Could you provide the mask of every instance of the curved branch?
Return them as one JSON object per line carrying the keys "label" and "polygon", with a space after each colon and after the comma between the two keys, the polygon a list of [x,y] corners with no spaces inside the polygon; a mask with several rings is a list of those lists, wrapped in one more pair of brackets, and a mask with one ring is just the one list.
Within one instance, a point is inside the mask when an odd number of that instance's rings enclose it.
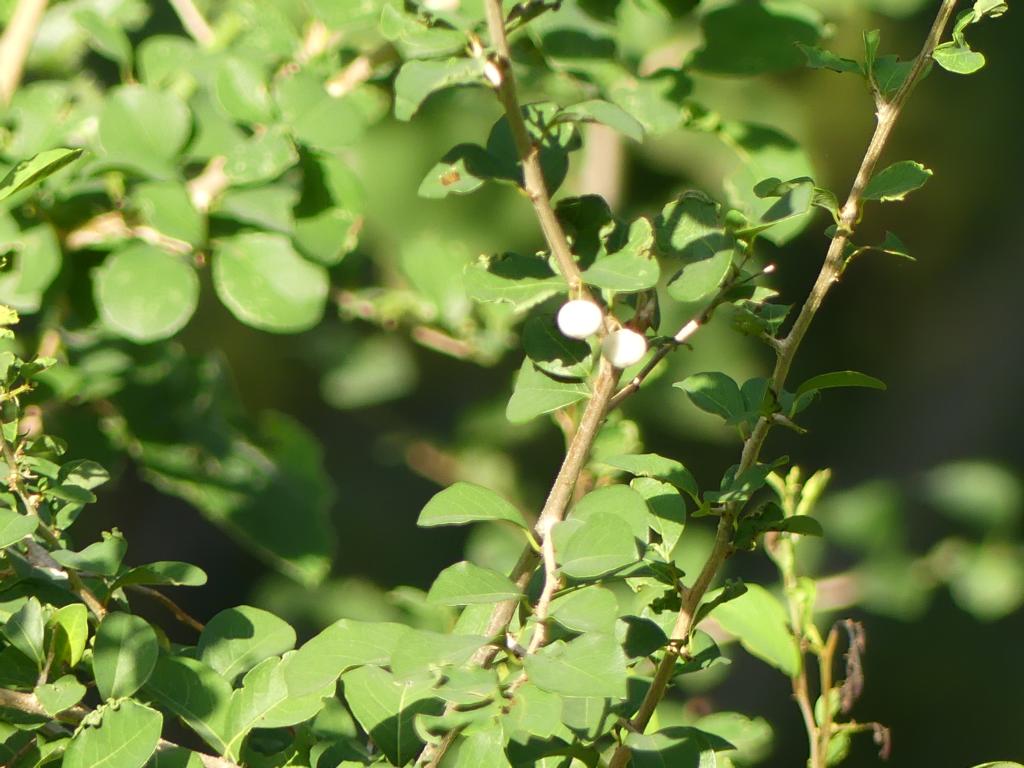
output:
{"label": "curved branch", "polygon": [[0,106],[9,104],[21,81],[25,63],[35,38],[37,30],[47,7],[47,0],[19,0],[0,40]]}
{"label": "curved branch", "polygon": [[[816,280],[791,329],[776,347],[777,357],[771,380],[773,391],[780,392],[783,388],[796,353],[826,295],[838,280],[843,264],[845,247],[860,219],[864,192],[910,94],[928,65],[957,4],[957,0],[944,0],[924,44],[903,84],[891,101],[882,103],[878,106],[876,127],[840,215],[840,221]],[[643,732],[664,695],[679,655],[687,644],[695,612],[715,576],[731,552],[734,521],[739,510],[734,505],[724,510],[719,521],[715,544],[694,585],[689,589],[677,619],[670,643],[657,669],[654,680],[637,713],[628,724],[632,730]],[[762,416],[744,444],[737,476],[752,467],[757,461],[773,421]],[[609,763],[609,768],[625,768],[630,758],[630,749],[621,743]]]}
{"label": "curved branch", "polygon": [[563,276],[569,284],[570,294],[575,298],[583,297],[590,298],[580,271],[574,259],[565,233],[555,214],[542,171],[539,148],[532,140],[523,117],[517,91],[501,0],[486,0],[486,11],[488,30],[496,55],[497,76],[493,80],[506,115],[515,145],[523,167],[524,188],[532,203],[545,238]]}

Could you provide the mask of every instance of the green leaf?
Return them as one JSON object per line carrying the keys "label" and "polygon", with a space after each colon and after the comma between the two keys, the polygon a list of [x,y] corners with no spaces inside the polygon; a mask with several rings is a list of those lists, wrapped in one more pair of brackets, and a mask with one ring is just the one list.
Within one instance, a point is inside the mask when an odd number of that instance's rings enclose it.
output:
{"label": "green leaf", "polygon": [[168,91],[160,92],[141,85],[120,85],[108,91],[99,116],[98,137],[107,158],[113,163],[155,178],[169,178],[175,175],[173,161],[187,140],[192,128],[189,110],[179,97]]}
{"label": "green leaf", "polygon": [[301,159],[303,171],[302,195],[294,211],[295,217],[294,240],[300,251],[313,260],[328,266],[336,264],[356,248],[365,205],[365,192],[359,179],[350,167],[338,157],[332,154],[304,153]]}
{"label": "green leaf", "polygon": [[227,56],[219,61],[214,79],[214,94],[219,104],[232,118],[245,123],[266,123],[271,119],[272,111],[270,96],[266,84],[266,77],[261,67],[253,60],[234,56]]}
{"label": "green leaf", "polygon": [[986,461],[963,460],[940,465],[930,470],[923,477],[922,489],[924,498],[941,513],[954,520],[972,527],[980,533],[1013,530],[1018,523],[1024,510],[1024,487],[1016,473],[1008,467]]}
{"label": "green leaf", "polygon": [[686,506],[679,492],[671,485],[646,477],[638,477],[632,481],[631,486],[644,497],[651,513],[648,518],[649,528],[656,533],[661,540],[661,551],[666,560],[671,560],[671,554],[683,532],[686,520]]}
{"label": "green leaf", "polygon": [[35,688],[34,694],[46,712],[51,717],[56,717],[59,713],[72,707],[79,703],[86,693],[86,688],[72,675],[64,675],[52,683],[40,685]]}
{"label": "green leaf", "polygon": [[160,739],[163,719],[160,713],[132,700],[107,703],[90,715],[75,734],[65,752],[62,764],[63,768],[143,768],[155,750]]}
{"label": "green leaf", "polygon": [[422,197],[436,199],[444,198],[451,194],[468,194],[478,189],[489,179],[497,177],[504,177],[505,168],[482,146],[467,143],[457,145],[450,150],[428,172],[421,183],[417,193]]}
{"label": "green leaf", "polygon": [[465,270],[465,283],[467,294],[476,301],[489,302],[509,302],[519,309],[526,309],[566,289],[566,282],[560,277],[555,275],[546,261],[536,257],[526,257],[511,253],[501,255],[483,256],[475,263],[468,265]]}
{"label": "green leaf", "polygon": [[518,598],[522,595],[516,585],[506,577],[492,570],[478,566],[468,561],[462,561],[443,570],[437,577],[430,588],[427,599],[431,603],[455,606],[483,603],[493,603]]}
{"label": "green leaf", "polygon": [[531,682],[527,681],[515,691],[506,715],[502,719],[503,727],[508,734],[520,740],[530,737],[548,739],[563,732],[570,736],[561,722],[563,705],[562,698],[539,688]]}
{"label": "green leaf", "polygon": [[59,661],[63,659],[72,667],[76,666],[82,658],[87,643],[89,631],[87,607],[80,603],[73,603],[57,609],[51,617],[49,623],[52,628],[55,660]]}
{"label": "green leaf", "polygon": [[733,0],[716,5],[700,18],[705,44],[692,55],[691,66],[709,73],[728,75],[750,75],[781,71],[798,67],[803,63],[803,56],[795,44],[814,45],[824,31],[822,16],[804,4],[775,2],[767,3]]}
{"label": "green leaf", "polygon": [[741,760],[746,764],[755,764],[766,759],[772,750],[773,733],[771,725],[763,718],[751,718],[735,712],[719,711],[701,717],[695,724],[696,728],[705,734],[728,742],[732,748],[727,752],[728,757],[737,762]]}
{"label": "green leaf", "polygon": [[551,376],[569,379],[581,379],[588,376],[592,367],[592,351],[590,345],[584,341],[566,337],[558,328],[554,316],[543,314],[529,317],[523,327],[522,338],[524,350],[527,356],[539,370]]}
{"label": "green leaf", "polygon": [[206,236],[206,222],[193,205],[185,185],[178,182],[146,182],[135,186],[131,193],[131,201],[138,211],[143,221],[163,234],[194,246],[201,244]]}
{"label": "green leaf", "polygon": [[628,524],[635,539],[645,543],[647,537],[648,519],[649,511],[644,499],[638,492],[626,485],[612,485],[595,489],[588,493],[574,505],[569,515],[570,519],[585,521],[594,516],[607,514],[617,516]]}
{"label": "green leaf", "polygon": [[299,256],[285,237],[266,233],[240,234],[220,241],[214,249],[213,280],[215,289],[221,300],[240,321],[258,329],[276,333],[292,333],[310,329],[321,319],[327,301],[328,277],[323,267],[309,263]]}
{"label": "green leaf", "polygon": [[612,128],[627,137],[638,142],[642,142],[644,138],[644,130],[641,123],[618,105],[602,100],[588,100],[562,109],[557,116],[557,121],[582,122],[596,122]]}
{"label": "green leaf", "polygon": [[2,630],[4,636],[12,646],[33,662],[37,669],[42,669],[45,662],[46,654],[44,644],[44,624],[41,604],[36,597],[32,595],[7,621]]}
{"label": "green leaf", "polygon": [[742,394],[736,382],[724,373],[718,372],[697,373],[680,382],[676,382],[673,386],[683,390],[697,407],[707,412],[720,416],[728,422],[742,419],[747,411]]}
{"label": "green leaf", "polygon": [[94,295],[101,319],[107,327],[122,336],[140,343],[147,343],[168,338],[185,326],[197,308],[199,293],[199,281],[193,268],[180,257],[148,244],[136,243],[115,252],[93,273]]}
{"label": "green leaf", "polygon": [[[754,186],[754,193],[761,198],[779,198],[762,215],[760,221],[753,225],[742,229],[737,233],[742,236],[758,233],[776,225],[807,214],[815,202],[815,197],[818,191],[814,184],[813,180],[805,177],[782,182],[774,178],[765,180]],[[834,204],[830,203],[824,207],[832,210],[836,208]]]}
{"label": "green leaf", "polygon": [[16,250],[15,263],[6,273],[0,273],[0,301],[24,312],[36,312],[41,308],[44,293],[60,272],[63,258],[61,248],[54,228],[48,224],[41,224],[21,231],[13,245]]}
{"label": "green leaf", "polygon": [[323,81],[311,71],[303,70],[289,76],[275,79],[276,86],[275,95],[283,120],[290,129],[296,140],[311,147],[328,152],[337,152],[359,140],[364,134],[371,120],[364,92],[357,89],[339,97],[329,96],[325,91]]}
{"label": "green leaf", "polygon": [[1024,603],[1024,568],[1017,550],[1006,542],[990,541],[977,545],[963,543],[948,566],[950,572],[948,576],[950,592],[957,604],[981,621],[994,621],[1012,614]]}
{"label": "green leaf", "polygon": [[570,381],[558,381],[539,370],[527,357],[520,368],[513,393],[506,409],[506,418],[513,423],[524,423],[540,415],[558,410],[590,396],[590,389],[586,383]]}
{"label": "green leaf", "polygon": [[473,84],[482,85],[486,83],[483,74],[483,65],[480,60],[465,58],[451,58],[444,61],[407,61],[401,68],[395,80],[394,87],[395,94],[394,111],[396,119],[406,121],[411,119],[421,105],[432,93],[452,86]]}
{"label": "green leaf", "polygon": [[277,127],[263,132],[255,134],[244,141],[234,141],[225,155],[224,172],[230,183],[238,185],[269,181],[278,177],[297,162],[298,157],[292,141]]}
{"label": "green leaf", "polygon": [[761,488],[766,484],[766,479],[773,469],[784,464],[788,461],[788,457],[782,457],[771,464],[756,464],[737,476],[738,465],[734,465],[724,473],[718,492],[707,492],[703,495],[706,501],[718,504],[739,502],[748,500]]}
{"label": "green leaf", "polygon": [[478,485],[459,481],[434,495],[421,511],[417,523],[420,527],[430,527],[448,525],[462,525],[467,523],[491,520],[504,520],[525,529],[526,524],[518,510],[495,492]]}
{"label": "green leaf", "polygon": [[795,675],[800,667],[800,656],[794,639],[790,631],[785,610],[776,598],[758,584],[749,584],[745,593],[716,607],[712,613],[716,621],[728,632],[738,638],[745,649],[753,655],[767,662],[789,676]]}
{"label": "green leaf", "polygon": [[107,614],[99,625],[94,644],[92,665],[98,691],[103,699],[113,699],[130,696],[145,684],[156,664],[159,653],[159,647],[156,633],[146,621],[134,615],[118,612]]}
{"label": "green leaf", "polygon": [[619,614],[619,605],[614,593],[602,586],[592,585],[566,592],[556,597],[552,602],[550,608],[550,617],[570,631],[584,633],[599,633],[612,634]]}
{"label": "green leaf", "polygon": [[[577,127],[571,124],[555,122],[560,109],[554,102],[538,102],[522,106],[521,111],[528,133],[539,150],[539,159],[544,180],[550,193],[554,194],[565,179],[569,165],[569,153],[580,147],[581,143]],[[503,116],[493,126],[486,143],[487,151],[502,165],[502,177],[522,187],[524,182],[517,149],[507,117]]]}
{"label": "green leaf", "polygon": [[296,637],[294,629],[286,622],[269,612],[249,606],[243,605],[221,611],[207,622],[199,638],[196,648],[198,658],[230,682],[268,657],[280,655],[294,648]]}
{"label": "green leaf", "polygon": [[137,64],[141,81],[149,86],[160,87],[174,81],[182,73],[183,65],[197,55],[197,46],[193,41],[182,36],[166,34],[151,36],[140,42],[137,54]]}
{"label": "green leaf", "polygon": [[422,713],[435,714],[442,708],[433,696],[431,679],[404,682],[398,681],[389,673],[375,666],[364,666],[347,673],[343,678],[345,699],[358,722],[393,765],[405,765],[422,749],[422,743],[416,733],[414,723],[416,716]]}
{"label": "green leaf", "polygon": [[403,59],[430,58],[460,53],[467,46],[467,35],[460,30],[443,27],[431,27],[409,14],[403,13],[393,6],[385,4],[380,21],[380,30],[383,37],[393,43],[400,52]]}
{"label": "green leaf", "polygon": [[268,658],[258,664],[245,675],[241,687],[232,693],[226,716],[227,754],[230,758],[237,760],[241,751],[244,739],[255,728],[278,728],[289,727],[313,718],[323,707],[323,699],[334,694],[335,687],[332,683],[319,690],[303,696],[291,695],[286,682],[285,666],[290,662],[290,655],[283,660],[276,657]]}
{"label": "green leaf", "polygon": [[485,726],[477,726],[464,733],[463,737],[456,741],[451,760],[452,768],[513,768],[505,753],[505,746],[508,740],[500,724],[492,721]]}
{"label": "green leaf", "polygon": [[943,68],[950,72],[958,74],[973,74],[985,66],[986,60],[984,55],[965,46],[961,46],[954,42],[947,42],[936,47],[932,54],[935,61]]}
{"label": "green leaf", "polygon": [[224,754],[227,750],[226,721],[229,702],[232,693],[230,685],[211,668],[192,658],[181,656],[161,656],[143,689],[144,694],[167,711],[179,717],[205,741],[219,753]]}
{"label": "green leaf", "polygon": [[113,576],[117,574],[127,549],[127,545],[122,535],[116,529],[113,533],[103,532],[101,541],[93,543],[79,552],[74,552],[67,550],[55,550],[51,554],[55,560],[67,568],[95,573],[107,576]]}
{"label": "green leaf", "polygon": [[555,546],[560,556],[561,571],[570,578],[581,579],[594,578],[613,572],[633,563],[638,559],[634,536],[630,525],[620,516],[605,512],[589,516],[569,537],[564,546]]}
{"label": "green leaf", "polygon": [[632,765],[636,768],[712,768],[718,764],[714,749],[707,736],[694,728],[679,726],[672,726],[649,734],[631,733],[627,735],[625,742],[632,752]]}
{"label": "green leaf", "polygon": [[813,46],[796,43],[805,56],[807,67],[814,69],[826,69],[840,73],[853,73],[864,74],[860,64],[854,60],[840,57],[829,51]]}
{"label": "green leaf", "polygon": [[900,161],[875,174],[865,188],[862,196],[865,200],[892,201],[899,201],[904,199],[907,194],[922,187],[934,173],[919,163],[911,161]]}
{"label": "green leaf", "polygon": [[715,255],[719,249],[715,241],[723,233],[719,222],[719,204],[702,192],[689,191],[665,206],[655,221],[655,232],[658,249],[665,255],[691,260],[707,259]]}
{"label": "green leaf", "polygon": [[684,112],[681,106],[692,89],[692,82],[680,68],[665,68],[643,77],[638,77],[626,72],[620,74],[605,88],[611,100],[637,120],[649,134],[661,135],[675,130],[682,124]]}
{"label": "green leaf", "polygon": [[797,390],[795,397],[799,398],[807,394],[830,388],[855,387],[882,390],[886,389],[885,383],[878,379],[855,371],[839,371],[817,375],[802,383]]}
{"label": "green leaf", "polygon": [[41,181],[78,159],[83,153],[83,149],[76,149],[59,148],[42,152],[28,159],[17,163],[0,181],[0,202],[17,192]]}
{"label": "green leaf", "polygon": [[87,34],[88,46],[101,55],[118,64],[122,72],[130,69],[133,53],[131,43],[123,28],[116,23],[112,18],[103,16],[96,11],[89,8],[83,8],[73,12],[73,18],[83,29]]}
{"label": "green leaf", "polygon": [[715,251],[709,257],[689,262],[670,281],[667,288],[669,296],[677,302],[686,303],[698,303],[710,299],[724,281],[732,266],[734,244],[731,238],[719,234],[708,239],[702,244]]}
{"label": "green leaf", "polygon": [[526,657],[524,663],[531,682],[541,689],[566,696],[622,699],[626,697],[626,658],[615,637],[591,634],[582,636],[568,643],[556,642],[545,647],[537,653]]}
{"label": "green leaf", "polygon": [[409,395],[415,390],[419,375],[417,363],[405,341],[393,334],[379,334],[358,339],[352,346],[345,347],[337,363],[325,371],[320,383],[320,391],[325,403],[340,410],[358,409],[401,399]]}
{"label": "green leaf", "polygon": [[450,666],[461,666],[468,662],[473,655],[487,640],[483,636],[454,634],[412,629],[400,638],[389,660],[389,668],[399,679],[411,679],[422,675],[424,671],[435,670]]}
{"label": "green leaf", "polygon": [[[758,220],[774,205],[773,201],[758,197],[754,190],[758,183],[767,178],[789,179],[814,178],[816,174],[806,150],[791,137],[774,128],[754,123],[726,122],[720,125],[716,134],[725,144],[734,150],[740,162],[739,168],[726,179],[725,185],[729,193],[730,202],[752,221]],[[777,245],[786,244],[810,223],[810,217],[793,217],[772,226],[762,237]]]}
{"label": "green leaf", "polygon": [[403,636],[411,630],[406,625],[384,622],[362,622],[342,618],[302,645],[292,657],[285,671],[288,688],[292,695],[305,695],[335,681],[344,673],[357,667],[370,664],[383,665],[388,663],[392,654]]}
{"label": "green leaf", "polygon": [[652,478],[666,481],[686,492],[692,497],[696,497],[699,491],[696,481],[691,473],[678,461],[653,453],[645,454],[622,454],[602,458],[600,462],[638,477]]}
{"label": "green leaf", "polygon": [[597,287],[613,291],[634,292],[646,290],[655,286],[660,276],[658,261],[651,255],[654,239],[651,223],[640,217],[629,228],[628,240],[621,248],[610,254],[601,254],[583,274],[584,281]]}
{"label": "green leaf", "polygon": [[176,561],[159,561],[131,568],[119,575],[116,581],[116,586],[137,585],[178,586],[201,586],[207,583],[207,576],[205,572],[196,566],[187,563]]}
{"label": "green leaf", "polygon": [[17,543],[34,532],[38,526],[39,518],[35,515],[25,515],[8,508],[0,508],[0,549],[4,549]]}

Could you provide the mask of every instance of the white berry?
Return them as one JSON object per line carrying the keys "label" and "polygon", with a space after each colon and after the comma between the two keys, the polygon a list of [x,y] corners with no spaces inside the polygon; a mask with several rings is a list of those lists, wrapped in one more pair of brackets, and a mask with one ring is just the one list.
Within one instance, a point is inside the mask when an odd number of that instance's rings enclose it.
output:
{"label": "white berry", "polygon": [[640,361],[647,351],[647,342],[644,336],[628,328],[621,328],[606,336],[602,344],[602,352],[604,356],[615,368],[624,369]]}
{"label": "white berry", "polygon": [[566,302],[560,309],[557,316],[558,327],[565,336],[576,339],[585,339],[598,331],[603,321],[603,315],[599,306],[592,301],[585,299],[576,299]]}

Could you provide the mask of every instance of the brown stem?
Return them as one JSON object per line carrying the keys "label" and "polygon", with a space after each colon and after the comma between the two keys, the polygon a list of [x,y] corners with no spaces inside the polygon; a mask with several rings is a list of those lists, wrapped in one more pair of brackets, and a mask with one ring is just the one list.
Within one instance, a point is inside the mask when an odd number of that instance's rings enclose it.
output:
{"label": "brown stem", "polygon": [[207,21],[192,0],[168,0],[187,33],[197,42],[204,47],[210,47],[215,42],[215,34]]}
{"label": "brown stem", "polygon": [[[563,519],[572,497],[574,487],[585,464],[594,440],[607,412],[607,407],[620,373],[602,358],[591,396],[584,411],[535,527],[543,546],[553,525]],[[519,604],[517,600],[508,600],[496,604],[483,635],[493,638],[503,635],[511,621]],[[532,547],[525,547],[510,577],[521,590],[525,590],[540,559]],[[436,768],[458,735],[459,729],[447,733],[438,744],[426,747],[416,764]],[[474,654],[470,663],[479,666],[486,666],[492,662],[498,651],[498,645],[494,643],[484,646]],[[546,580],[545,591],[549,591],[549,583]],[[554,586],[550,591],[553,596]]]}
{"label": "brown stem", "polygon": [[160,591],[144,585],[135,584],[125,585],[125,589],[144,595],[153,599],[158,602],[164,607],[180,622],[200,633],[204,630],[204,624],[193,617],[183,609],[172,599]]}
{"label": "brown stem", "polygon": [[834,657],[839,637],[838,632],[834,627],[829,633],[826,642],[819,655],[820,694],[822,701],[822,719],[817,732],[817,763],[812,763],[812,768],[826,768],[829,743],[833,734],[833,716],[831,704],[831,695],[833,684],[833,671]]}
{"label": "brown stem", "polygon": [[[891,101],[878,105],[877,124],[840,217],[840,221],[814,285],[789,333],[776,347],[777,358],[771,381],[773,391],[781,392],[796,353],[815,315],[832,286],[836,283],[842,267],[845,247],[860,218],[864,190],[871,178],[896,122],[910,94],[929,62],[953,13],[958,0],[943,0],[936,18],[906,80]],[[676,623],[676,630],[686,628],[686,635],[676,631],[659,667],[652,685],[630,725],[641,732],[646,726],[657,705],[664,696],[677,657],[691,627],[693,613],[730,550],[734,515],[737,510],[731,508],[722,513],[715,544],[695,584],[689,591]],[[756,464],[773,421],[762,416],[744,444],[737,476]],[[616,749],[608,768],[625,768],[630,758],[630,749],[623,744]]]}
{"label": "brown stem", "polygon": [[500,74],[500,82],[496,85],[498,96],[502,104],[523,169],[524,189],[531,201],[547,243],[558,264],[562,275],[568,283],[571,295],[575,298],[590,298],[581,273],[574,259],[566,236],[554,212],[550,196],[543,177],[539,148],[532,140],[523,117],[516,86],[501,0],[486,0],[485,6],[489,34],[496,53],[496,61]]}
{"label": "brown stem", "polygon": [[0,40],[0,106],[9,104],[21,81],[25,63],[31,49],[39,25],[47,7],[47,0],[19,0]]}

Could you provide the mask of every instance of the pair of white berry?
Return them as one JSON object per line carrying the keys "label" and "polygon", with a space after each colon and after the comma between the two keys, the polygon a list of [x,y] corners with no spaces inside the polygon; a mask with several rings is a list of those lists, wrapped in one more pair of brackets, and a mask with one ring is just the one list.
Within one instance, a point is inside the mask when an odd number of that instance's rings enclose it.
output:
{"label": "pair of white berry", "polygon": [[[565,303],[560,309],[557,316],[557,323],[560,330],[567,337],[577,339],[585,339],[597,332],[603,323],[603,313],[597,304],[587,299],[574,299]],[[623,369],[635,364],[642,359],[647,350],[647,342],[643,335],[627,328],[620,328],[608,334],[602,342],[602,354],[616,368]]]}

